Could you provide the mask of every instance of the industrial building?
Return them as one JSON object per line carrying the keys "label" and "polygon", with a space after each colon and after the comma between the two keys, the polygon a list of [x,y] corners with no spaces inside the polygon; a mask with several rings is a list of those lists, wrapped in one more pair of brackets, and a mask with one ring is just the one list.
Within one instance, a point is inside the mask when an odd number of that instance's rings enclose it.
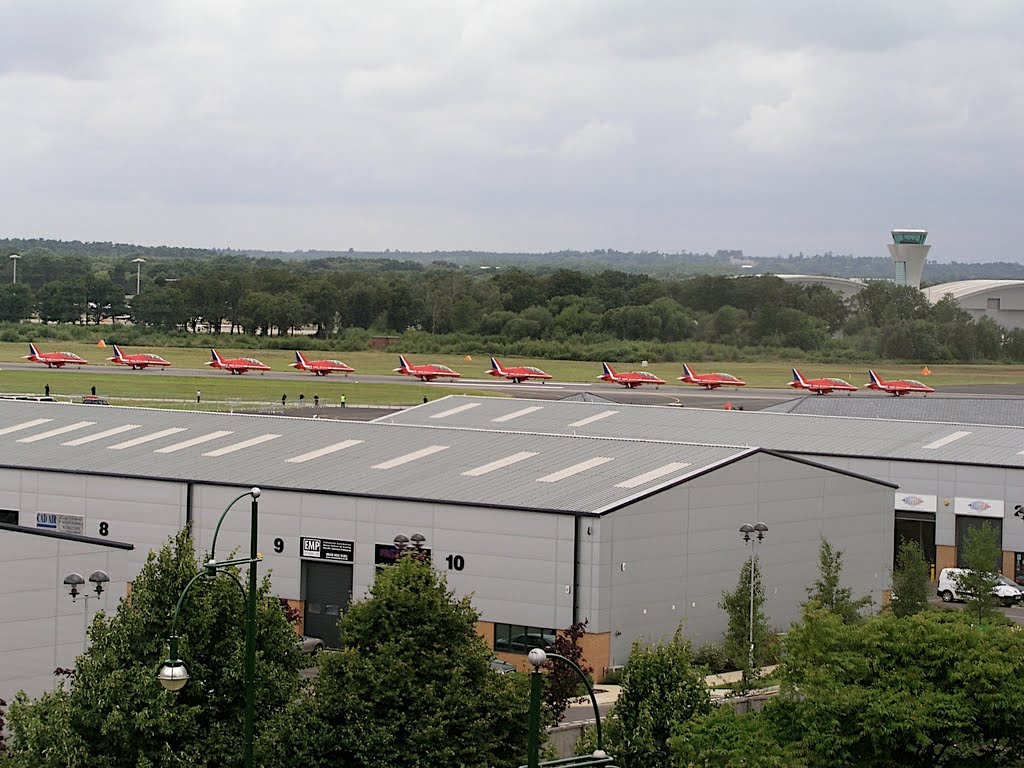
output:
{"label": "industrial building", "polygon": [[[200,553],[209,548],[213,525],[229,501],[252,485],[261,487],[259,541],[275,592],[299,607],[306,632],[331,640],[349,600],[365,595],[379,567],[393,560],[395,535],[422,533],[433,563],[481,613],[480,633],[506,659],[523,659],[522,635],[547,635],[586,618],[585,656],[597,671],[625,663],[634,640],[668,637],[680,626],[698,644],[721,639],[727,619],[717,605],[723,591],[734,587],[749,551],[737,529],[744,523],[766,522],[770,529],[760,548],[769,622],[783,629],[798,616],[806,587],[817,576],[817,548],[823,534],[845,550],[845,579],[857,594],[869,594],[878,604],[889,586],[894,532],[891,481],[761,446],[753,435],[728,439],[712,425],[684,426],[688,411],[580,402],[560,403],[455,396],[373,423],[169,411],[18,401],[0,401],[0,513],[9,525],[0,531],[0,556],[6,580],[0,634],[0,697],[22,689],[34,695],[54,685],[53,668],[72,666],[83,645],[84,607],[69,598],[61,581],[68,571],[105,570],[111,578],[106,592],[84,609],[113,608],[149,553],[182,527],[191,525]],[[235,509],[220,532],[218,552],[246,545],[249,515]],[[131,551],[104,547],[103,542],[132,544]],[[784,420],[807,419],[775,415],[781,436]],[[26,536],[28,530],[51,532],[51,537]]]}

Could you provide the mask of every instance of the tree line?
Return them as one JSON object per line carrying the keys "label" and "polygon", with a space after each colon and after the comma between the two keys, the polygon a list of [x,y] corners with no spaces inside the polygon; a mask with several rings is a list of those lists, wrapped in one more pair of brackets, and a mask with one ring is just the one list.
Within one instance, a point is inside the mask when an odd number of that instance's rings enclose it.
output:
{"label": "tree line", "polygon": [[371,334],[402,335],[406,351],[463,352],[486,351],[542,357],[668,361],[690,358],[741,359],[772,354],[822,359],[901,359],[925,361],[1024,361],[1024,331],[1004,329],[988,318],[975,319],[948,297],[931,306],[921,291],[879,279],[849,300],[823,286],[793,284],[773,276],[700,275],[680,280],[610,269],[594,272],[563,268],[540,272],[517,268],[470,270],[442,260],[426,265],[410,262],[348,258],[293,261],[227,256],[166,255],[147,261],[140,272],[128,253],[114,252],[101,258],[58,254],[41,247],[28,250],[20,261],[17,282],[0,285],[0,321],[16,322],[33,317],[51,324],[132,323],[136,329],[186,339],[195,334],[243,334],[256,344],[312,327],[318,347],[356,349]]}

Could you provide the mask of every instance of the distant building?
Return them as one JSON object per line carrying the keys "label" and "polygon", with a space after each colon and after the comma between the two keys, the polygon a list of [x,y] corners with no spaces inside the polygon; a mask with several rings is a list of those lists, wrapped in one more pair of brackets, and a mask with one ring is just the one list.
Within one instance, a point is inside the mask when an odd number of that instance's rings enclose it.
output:
{"label": "distant building", "polygon": [[951,295],[960,307],[968,312],[976,320],[985,317],[989,317],[1001,326],[1009,329],[1016,328],[1024,328],[1024,280],[1004,280],[976,279],[941,284],[922,289],[931,304],[935,304],[947,294]]}
{"label": "distant building", "polygon": [[866,285],[865,281],[854,278],[847,278],[819,275],[788,275],[775,275],[788,283],[810,286],[811,285],[822,285],[842,295],[844,299],[848,299],[860,292]]}
{"label": "distant building", "polygon": [[903,285],[920,288],[922,271],[926,257],[931,246],[924,243],[927,237],[927,230],[915,229],[895,229],[891,231],[893,242],[887,246],[893,261],[895,274],[894,279],[897,285]]}

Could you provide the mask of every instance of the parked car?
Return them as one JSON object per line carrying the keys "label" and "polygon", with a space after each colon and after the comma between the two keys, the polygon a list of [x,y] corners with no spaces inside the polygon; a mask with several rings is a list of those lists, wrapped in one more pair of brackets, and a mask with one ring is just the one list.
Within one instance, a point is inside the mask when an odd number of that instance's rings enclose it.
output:
{"label": "parked car", "polygon": [[526,653],[535,648],[539,648],[545,651],[552,651],[554,647],[555,636],[546,634],[523,634],[511,638],[509,645],[509,651],[519,653]]}
{"label": "parked car", "polygon": [[82,397],[82,404],[109,405],[109,402],[105,399],[101,397],[92,395],[86,395]]}
{"label": "parked car", "polygon": [[[937,590],[938,594],[944,602],[963,601],[970,597],[969,593],[966,593],[961,585],[961,577],[971,573],[970,569],[956,568],[943,568],[940,573]],[[996,573],[996,583],[993,587],[991,593],[1005,606],[1014,605],[1024,600],[1024,591],[1012,580]]]}
{"label": "parked car", "polygon": [[301,635],[296,642],[298,650],[303,654],[314,656],[321,652],[324,648],[324,644],[322,639],[305,635]]}
{"label": "parked car", "polygon": [[517,667],[513,664],[493,656],[490,660],[490,666],[491,670],[499,674],[511,674],[517,672]]}

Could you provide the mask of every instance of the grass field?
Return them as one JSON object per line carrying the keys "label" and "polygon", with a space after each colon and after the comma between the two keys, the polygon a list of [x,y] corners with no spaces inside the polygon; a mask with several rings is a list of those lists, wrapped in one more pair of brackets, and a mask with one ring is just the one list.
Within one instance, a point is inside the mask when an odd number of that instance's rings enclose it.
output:
{"label": "grass field", "polygon": [[[303,392],[310,401],[314,393],[333,403],[343,392],[352,404],[400,404],[418,401],[424,392],[404,384],[357,384],[358,374],[389,375],[398,363],[398,354],[385,352],[307,353],[307,358],[338,357],[358,371],[350,378],[336,376],[317,378],[311,375],[291,381],[267,380],[254,375],[195,378],[188,375],[189,369],[202,369],[209,358],[208,349],[151,347],[125,349],[129,352],[151,351],[171,361],[175,367],[163,371],[151,370],[124,377],[89,376],[89,367],[77,369],[0,372],[0,392],[41,392],[48,382],[54,395],[80,395],[96,385],[102,394],[115,398],[136,397],[194,402],[196,388],[203,390],[204,400],[262,402],[279,402],[283,392],[291,403]],[[691,365],[698,372],[723,370],[741,377],[752,387],[785,388],[791,379],[790,369],[796,365],[806,377],[837,376],[861,387],[867,379],[867,365],[845,363],[826,365],[787,360],[702,365],[696,360]],[[1024,366],[976,365],[929,365],[930,375],[922,375],[922,365],[879,363],[874,370],[884,378],[919,378],[940,390],[943,386],[1024,383]],[[508,358],[501,361],[506,365],[532,364],[541,367],[558,381],[593,382],[600,373],[600,361],[589,362]],[[469,378],[483,377],[489,361],[485,356],[409,355],[413,363],[444,363]],[[223,357],[254,356],[278,371],[289,371],[294,354],[286,350],[250,350],[240,347],[217,347]],[[71,343],[49,344],[40,344],[42,351],[71,351],[98,365],[113,365],[106,360],[112,353],[109,347],[100,349],[94,344]],[[681,372],[681,363],[660,363],[645,368],[674,385]],[[28,352],[25,343],[1,343],[0,362],[17,361]],[[610,361],[621,371],[637,369],[639,365]],[[440,396],[432,388],[430,397]],[[469,395],[471,389],[458,389]]]}

